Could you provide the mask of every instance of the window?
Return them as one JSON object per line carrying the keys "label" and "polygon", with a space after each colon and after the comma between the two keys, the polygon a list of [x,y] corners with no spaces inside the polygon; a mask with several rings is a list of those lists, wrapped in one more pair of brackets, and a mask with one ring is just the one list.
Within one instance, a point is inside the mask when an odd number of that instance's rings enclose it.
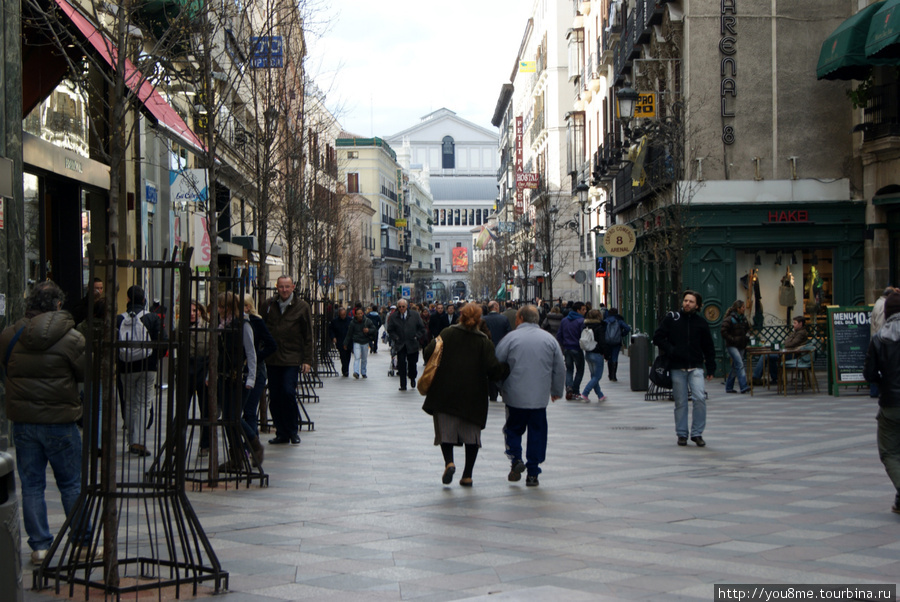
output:
{"label": "window", "polygon": [[434,271],[440,273],[441,271],[441,258],[439,257],[435,257],[434,260]]}
{"label": "window", "polygon": [[442,169],[455,169],[455,146],[453,138],[449,136],[445,136],[442,140]]}
{"label": "window", "polygon": [[359,193],[359,173],[347,173],[347,193]]}
{"label": "window", "polygon": [[[577,173],[585,159],[584,121],[585,117],[584,112],[572,112],[567,115],[567,128],[566,132],[567,142],[567,173],[572,174]],[[573,178],[573,187],[576,185]]]}
{"label": "window", "polygon": [[359,151],[348,151],[347,154],[347,158],[350,159],[358,159],[359,157]]}
{"label": "window", "polygon": [[439,242],[435,242],[434,244],[434,248],[436,249],[440,249],[441,247],[441,243]]}

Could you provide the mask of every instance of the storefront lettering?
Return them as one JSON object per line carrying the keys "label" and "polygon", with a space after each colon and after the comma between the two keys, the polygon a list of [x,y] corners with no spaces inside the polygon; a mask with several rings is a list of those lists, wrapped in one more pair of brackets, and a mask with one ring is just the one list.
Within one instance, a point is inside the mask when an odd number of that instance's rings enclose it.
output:
{"label": "storefront lettering", "polygon": [[69,170],[74,171],[78,173],[83,173],[83,167],[82,163],[74,159],[66,157],[65,160],[65,168]]}
{"label": "storefront lettering", "polygon": [[809,222],[809,212],[806,210],[792,210],[788,211],[768,211],[768,223],[785,222]]}
{"label": "storefront lettering", "polygon": [[[725,119],[735,117],[734,108],[737,90],[736,76],[737,72],[736,61],[736,0],[721,0],[720,21],[720,39],[718,46],[721,57],[720,71],[721,81],[720,89],[721,117]],[[735,140],[734,127],[730,124],[723,124],[722,139],[727,146],[733,144]]]}

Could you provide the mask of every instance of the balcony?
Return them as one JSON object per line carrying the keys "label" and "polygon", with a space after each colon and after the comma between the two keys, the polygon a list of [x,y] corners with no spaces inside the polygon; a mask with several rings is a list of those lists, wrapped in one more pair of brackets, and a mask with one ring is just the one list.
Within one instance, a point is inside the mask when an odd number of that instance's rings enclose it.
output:
{"label": "balcony", "polygon": [[864,111],[864,141],[869,142],[877,139],[900,136],[900,102],[898,102],[898,94],[900,90],[897,82],[890,84],[873,86],[871,97],[868,101]]}
{"label": "balcony", "polygon": [[399,259],[403,260],[409,256],[403,251],[389,248],[382,248],[382,258],[388,258]]}
{"label": "balcony", "polygon": [[392,227],[396,227],[396,224],[395,219],[383,214],[382,213],[381,219],[381,223]]}
{"label": "balcony", "polygon": [[535,117],[529,129],[530,142],[533,144],[539,139],[544,129],[544,117],[543,112],[538,112]]}

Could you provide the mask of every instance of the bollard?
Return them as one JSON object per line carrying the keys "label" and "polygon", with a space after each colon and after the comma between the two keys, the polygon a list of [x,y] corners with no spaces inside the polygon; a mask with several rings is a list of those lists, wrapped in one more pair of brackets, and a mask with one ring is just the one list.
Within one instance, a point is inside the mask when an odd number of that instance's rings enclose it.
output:
{"label": "bollard", "polygon": [[631,345],[629,349],[630,363],[630,383],[632,391],[647,391],[649,387],[650,349],[650,344],[648,335],[643,333],[637,333],[631,336]]}

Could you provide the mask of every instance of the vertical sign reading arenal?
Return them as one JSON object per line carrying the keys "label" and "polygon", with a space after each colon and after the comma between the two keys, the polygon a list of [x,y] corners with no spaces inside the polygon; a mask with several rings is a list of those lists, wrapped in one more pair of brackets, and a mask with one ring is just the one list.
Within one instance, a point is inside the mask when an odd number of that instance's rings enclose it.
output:
{"label": "vertical sign reading arenal", "polygon": [[[515,168],[517,176],[523,172],[523,144],[524,128],[522,116],[517,116],[515,120]],[[515,214],[521,216],[524,212],[524,199],[522,190],[517,184],[516,189]]]}

